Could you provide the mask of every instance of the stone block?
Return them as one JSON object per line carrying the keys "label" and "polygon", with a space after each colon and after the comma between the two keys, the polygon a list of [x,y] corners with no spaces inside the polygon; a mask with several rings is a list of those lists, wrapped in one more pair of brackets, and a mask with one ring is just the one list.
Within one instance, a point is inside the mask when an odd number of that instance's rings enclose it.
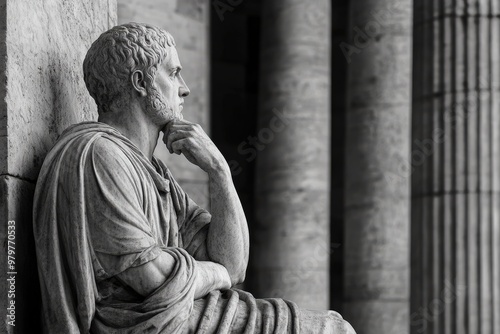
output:
{"label": "stone block", "polygon": [[[1,310],[2,321],[0,327],[0,333],[34,333],[38,331],[40,324],[40,309],[41,305],[37,269],[36,255],[33,234],[31,209],[35,187],[33,183],[21,180],[11,176],[0,176],[0,227],[1,253],[0,264],[1,272],[0,276]],[[9,321],[14,321],[15,326],[9,325]],[[6,310],[10,306],[14,305],[14,309]],[[14,260],[10,264],[8,260]]]}
{"label": "stone block", "polygon": [[343,316],[353,327],[357,333],[373,333],[398,334],[409,333],[409,316],[407,300],[364,300],[359,302],[353,301],[349,301],[344,304],[344,311]]}
{"label": "stone block", "polygon": [[[32,228],[32,202],[36,178],[46,154],[62,131],[71,124],[96,119],[96,107],[85,87],[82,70],[82,63],[87,50],[92,41],[116,22],[116,4],[114,0],[102,0],[87,2],[74,2],[51,0],[34,2],[27,0],[4,0],[0,5],[0,121],[0,150],[2,154],[0,161],[0,238],[2,250],[0,281],[1,305],[0,315],[2,319],[0,333],[38,333],[40,326],[40,303],[36,256]],[[6,286],[7,279],[15,275],[15,285],[16,327],[8,326],[5,320],[8,313],[6,306],[8,290],[12,285]],[[15,274],[7,274],[7,262],[9,221],[15,222]]]}
{"label": "stone block", "polygon": [[87,50],[94,39],[113,24],[115,19],[114,1],[64,2],[53,0],[34,2],[26,0],[8,0],[6,9],[7,24],[5,34],[6,59],[0,61],[5,62],[6,74],[6,97],[0,110],[1,116],[7,118],[7,162],[1,172],[35,180],[46,153],[64,129],[69,125],[83,121],[96,119],[96,107],[85,87],[82,72],[82,63]]}

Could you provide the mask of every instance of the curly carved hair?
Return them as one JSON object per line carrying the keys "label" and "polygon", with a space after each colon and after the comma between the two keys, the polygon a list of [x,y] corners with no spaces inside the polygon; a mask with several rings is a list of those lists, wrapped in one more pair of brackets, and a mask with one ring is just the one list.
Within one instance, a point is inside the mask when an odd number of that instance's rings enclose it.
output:
{"label": "curly carved hair", "polygon": [[172,35],[165,30],[146,24],[140,24],[132,22],[114,27],[104,33],[93,43],[88,51],[83,63],[84,80],[87,88],[97,105],[99,115],[109,110],[110,106],[127,88],[130,76],[135,70],[140,70],[145,74],[146,82],[153,82],[158,65],[168,56],[168,48],[176,45]]}

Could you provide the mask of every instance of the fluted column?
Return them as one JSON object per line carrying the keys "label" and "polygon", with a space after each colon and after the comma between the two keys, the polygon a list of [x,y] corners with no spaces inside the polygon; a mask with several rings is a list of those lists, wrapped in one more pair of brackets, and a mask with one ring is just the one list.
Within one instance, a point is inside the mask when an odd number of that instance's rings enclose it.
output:
{"label": "fluted column", "polygon": [[345,301],[343,314],[359,334],[408,334],[409,305],[410,229],[410,178],[408,174],[401,175],[400,166],[410,156],[411,85],[412,51],[412,0],[352,0],[351,5],[350,39],[340,45],[349,64],[348,77],[345,189],[345,258],[344,281]]}
{"label": "fluted column", "polygon": [[330,0],[305,1],[283,0],[273,0],[264,3],[262,20],[262,48],[260,62],[261,81],[258,131],[256,183],[256,223],[253,227],[252,262],[250,273],[257,295],[265,297],[281,297],[296,301],[301,307],[325,309],[329,307],[329,227],[330,99]]}
{"label": "fluted column", "polygon": [[412,306],[411,326],[412,333],[458,334],[484,334],[500,333],[500,227],[499,223],[500,205],[499,197],[500,155],[500,42],[500,4],[498,0],[456,1],[427,0],[415,3],[415,65],[413,115],[413,151],[410,167],[412,174]]}

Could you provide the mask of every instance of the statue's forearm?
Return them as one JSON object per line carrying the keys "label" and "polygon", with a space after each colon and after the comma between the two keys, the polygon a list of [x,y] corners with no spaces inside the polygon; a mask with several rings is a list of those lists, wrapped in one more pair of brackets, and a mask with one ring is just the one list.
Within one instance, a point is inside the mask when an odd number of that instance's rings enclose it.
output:
{"label": "statue's forearm", "polygon": [[205,261],[197,261],[196,270],[197,270],[196,277],[196,286],[194,299],[198,299],[203,297],[213,290],[229,289],[231,285],[230,278],[226,269],[221,265],[213,262]]}
{"label": "statue's forearm", "polygon": [[227,270],[230,276],[232,284],[241,283],[244,279],[249,257],[249,236],[247,223],[243,209],[234,186],[229,169],[226,165],[208,174],[210,178],[209,184],[210,192],[212,221],[211,221],[207,237],[207,252],[210,259],[215,262],[222,264]]}
{"label": "statue's forearm", "polygon": [[208,173],[210,191],[212,220],[207,235],[206,250],[209,260],[223,265],[227,270],[231,278],[231,282],[235,284],[243,281],[248,262],[249,250],[249,242],[247,222],[240,202],[232,181],[229,168],[223,156],[212,141],[199,125],[184,120],[170,121],[164,128],[165,134],[163,140],[171,153],[183,154],[186,159]]}
{"label": "statue's forearm", "polygon": [[[117,275],[120,279],[142,296],[148,296],[162,285],[168,278],[176,265],[175,259],[168,252],[162,252],[157,258],[142,265],[137,267],[132,267]],[[230,288],[231,283],[227,270],[222,265],[207,261],[196,261],[195,272],[195,291],[194,298],[197,299],[203,297],[211,291]]]}

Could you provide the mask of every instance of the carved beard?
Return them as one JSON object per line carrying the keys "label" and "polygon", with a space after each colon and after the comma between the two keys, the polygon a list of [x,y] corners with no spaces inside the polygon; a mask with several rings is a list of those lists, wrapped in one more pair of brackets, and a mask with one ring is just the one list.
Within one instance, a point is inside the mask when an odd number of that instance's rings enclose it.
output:
{"label": "carved beard", "polygon": [[164,95],[159,92],[155,85],[153,85],[146,88],[147,93],[146,108],[146,113],[155,124],[163,125],[167,123],[172,120],[182,120],[183,116],[180,112],[176,113],[173,109],[168,103]]}

